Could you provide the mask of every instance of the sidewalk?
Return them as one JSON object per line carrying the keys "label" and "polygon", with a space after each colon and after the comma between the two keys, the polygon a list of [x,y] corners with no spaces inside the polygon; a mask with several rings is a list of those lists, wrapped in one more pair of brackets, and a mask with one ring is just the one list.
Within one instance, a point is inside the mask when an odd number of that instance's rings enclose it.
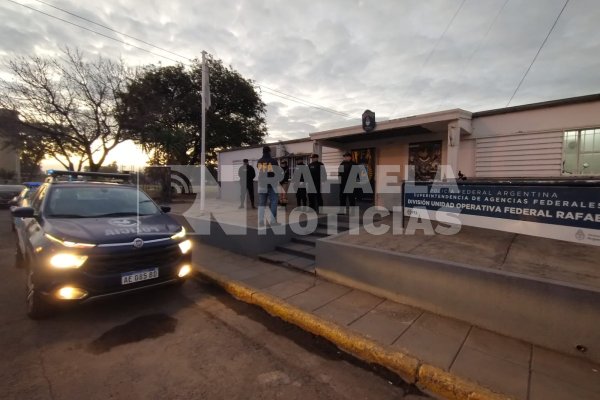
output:
{"label": "sidewalk", "polygon": [[370,294],[326,281],[316,276],[276,266],[196,242],[194,253],[195,264],[201,276],[219,285],[240,300],[257,305],[270,313],[334,343],[343,350],[365,361],[383,365],[434,396],[447,399],[457,399],[584,400],[600,399],[600,367],[578,358],[567,356],[478,328],[469,324],[380,298]]}

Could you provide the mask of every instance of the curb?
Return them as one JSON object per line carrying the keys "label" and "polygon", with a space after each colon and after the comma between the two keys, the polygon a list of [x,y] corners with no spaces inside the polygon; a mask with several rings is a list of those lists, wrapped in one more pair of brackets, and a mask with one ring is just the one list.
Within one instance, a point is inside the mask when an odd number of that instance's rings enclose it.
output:
{"label": "curb", "polygon": [[287,303],[276,297],[249,287],[240,282],[229,279],[215,272],[196,265],[196,279],[202,278],[221,287],[238,300],[255,305],[263,309],[271,315],[297,326],[306,331],[326,339],[342,350],[366,362],[380,365],[397,374],[408,383],[414,384],[422,390],[439,398],[450,400],[513,400],[512,397],[494,392],[474,382],[464,379],[434,366],[423,363],[416,358],[400,351],[386,347],[368,338]]}

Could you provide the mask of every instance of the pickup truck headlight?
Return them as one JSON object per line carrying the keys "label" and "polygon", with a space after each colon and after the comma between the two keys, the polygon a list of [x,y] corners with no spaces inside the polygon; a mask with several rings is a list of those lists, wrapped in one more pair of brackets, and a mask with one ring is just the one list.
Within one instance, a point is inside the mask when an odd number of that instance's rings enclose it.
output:
{"label": "pickup truck headlight", "polygon": [[83,243],[78,243],[59,239],[51,235],[46,233],[45,236],[50,240],[54,242],[59,243],[66,247],[75,248],[92,248],[96,246],[95,244]]}
{"label": "pickup truck headlight", "polygon": [[183,226],[181,230],[175,234],[171,236],[171,239],[177,240],[178,239],[182,239],[186,237],[186,230]]}
{"label": "pickup truck headlight", "polygon": [[182,253],[185,254],[189,252],[191,250],[192,246],[192,243],[189,239],[182,242],[178,245]]}
{"label": "pickup truck headlight", "polygon": [[76,269],[80,267],[84,264],[88,257],[86,256],[79,255],[67,253],[59,253],[51,257],[50,261],[50,265],[54,268],[59,269]]}

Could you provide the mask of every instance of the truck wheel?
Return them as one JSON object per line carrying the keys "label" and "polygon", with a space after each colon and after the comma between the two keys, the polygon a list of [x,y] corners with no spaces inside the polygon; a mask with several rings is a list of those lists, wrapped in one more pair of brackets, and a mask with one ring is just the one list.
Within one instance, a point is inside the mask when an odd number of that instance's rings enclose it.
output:
{"label": "truck wheel", "polygon": [[21,251],[19,246],[17,244],[15,255],[15,267],[20,269],[26,266],[26,262],[25,258]]}
{"label": "truck wheel", "polygon": [[50,316],[54,310],[52,306],[35,288],[33,276],[33,271],[29,268],[27,271],[26,300],[27,312],[28,317],[32,319],[41,319]]}
{"label": "truck wheel", "polygon": [[181,279],[181,278],[179,279],[173,283],[173,286],[176,287],[180,287],[184,285],[186,283],[187,279]]}

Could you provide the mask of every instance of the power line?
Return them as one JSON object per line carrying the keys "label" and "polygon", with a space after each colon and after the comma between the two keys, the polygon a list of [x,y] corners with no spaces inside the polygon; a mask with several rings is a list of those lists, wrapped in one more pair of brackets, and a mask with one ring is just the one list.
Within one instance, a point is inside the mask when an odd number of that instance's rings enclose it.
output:
{"label": "power line", "polygon": [[478,43],[476,47],[467,60],[467,61],[461,69],[464,77],[474,57],[479,50],[486,41],[492,29],[495,25],[506,6],[510,0],[504,0],[504,1],[498,12],[496,14],[491,23],[488,27],[482,39]]}
{"label": "power line", "polygon": [[174,62],[178,63],[179,61],[170,58],[153,52],[149,50],[124,41],[104,34],[100,32],[94,30],[72,22],[45,12],[26,5],[12,0],[6,0],[8,1],[49,17],[66,23],[72,25],[114,41],[130,46],[153,55],[167,59]]}
{"label": "power line", "polygon": [[259,86],[263,88],[289,97],[307,103],[307,105],[314,107],[317,107],[322,109],[325,111],[331,112],[348,118],[353,118],[350,114],[343,112],[327,107],[322,106],[316,103],[311,102],[295,96],[273,88],[271,88],[263,84],[259,84]]}
{"label": "power line", "polygon": [[508,107],[521,86],[536,60],[547,41],[550,35],[554,29],[559,19],[563,13],[566,7],[570,0],[566,0],[561,10],[547,34],[545,38],[540,46],[528,68],[515,89],[512,95],[507,103],[505,107]]}
{"label": "power line", "polygon": [[421,68],[421,72],[423,69],[428,63],[432,56],[435,52],[436,51],[439,44],[448,31],[449,29],[460,12],[466,1],[467,0],[462,0],[461,4],[459,6],[450,20],[445,28],[445,29],[441,35],[436,42],[434,46],[431,50]]}
{"label": "power line", "polygon": [[302,100],[296,100],[289,98],[287,94],[277,94],[282,92],[277,91],[273,92],[272,89],[268,89],[264,86],[260,86],[263,91],[268,94],[284,99],[296,102],[313,108],[332,113],[345,118],[353,118],[351,115],[322,107],[318,106],[319,105],[304,104]]}
{"label": "power line", "polygon": [[[264,90],[268,90],[271,94],[276,96],[278,94],[289,97],[289,98],[297,100],[304,103],[309,106],[321,109],[328,112],[334,113],[347,118],[353,118],[350,114],[319,105],[319,104],[308,101],[281,91],[267,86],[263,84],[257,84]],[[277,96],[280,97],[282,96]]]}
{"label": "power line", "polygon": [[344,114],[336,112],[323,108],[302,103],[289,98],[279,94],[265,90],[263,89],[264,92],[270,95],[278,97],[282,99],[292,101],[300,104],[306,106],[337,115],[341,117],[349,119],[352,118],[349,114]]}
{"label": "power line", "polygon": [[54,5],[41,0],[33,0],[42,4],[70,15],[72,16],[90,23],[126,37],[140,42],[144,44],[157,49],[175,56],[180,57],[189,61],[195,61],[190,58],[153,44],[143,40],[120,31],[118,31],[106,25],[97,22],[64,9]]}
{"label": "power line", "polygon": [[[181,58],[191,62],[195,60],[138,38],[115,29],[109,26],[100,23],[79,15],[68,10],[53,5],[41,0],[34,0],[40,3],[92,24],[139,42],[151,47]],[[176,63],[181,63],[179,61],[151,51],[122,40],[113,37],[53,15],[26,5],[13,0],[8,1],[44,15],[69,24],[109,39],[135,48],[144,51],[153,55],[167,59]],[[257,82],[258,86],[271,92],[266,92],[277,97],[306,106],[347,118],[352,118],[349,114],[329,108],[284,92],[264,85]],[[278,95],[272,92],[276,92],[281,95]]]}
{"label": "power line", "polygon": [[[436,42],[424,61],[419,71],[416,75],[413,75],[408,85],[409,88],[416,78],[421,76],[423,71],[433,55],[437,49],[438,46],[447,33],[449,29],[453,23],[463,7],[466,1],[467,0],[463,0],[449,21],[441,35],[438,38]],[[399,106],[398,104],[390,115],[389,119],[392,119],[395,113]]]}
{"label": "power line", "polygon": [[[486,41],[489,35],[506,6],[510,0],[504,0],[504,1],[500,8],[493,18],[486,31],[482,38],[478,41],[474,49],[466,60],[467,61],[463,62],[459,69],[460,73],[458,79],[458,83],[463,83],[467,76],[467,72],[471,63],[475,56],[482,46]],[[445,99],[443,99],[438,102],[433,110],[437,110],[445,103]]]}

